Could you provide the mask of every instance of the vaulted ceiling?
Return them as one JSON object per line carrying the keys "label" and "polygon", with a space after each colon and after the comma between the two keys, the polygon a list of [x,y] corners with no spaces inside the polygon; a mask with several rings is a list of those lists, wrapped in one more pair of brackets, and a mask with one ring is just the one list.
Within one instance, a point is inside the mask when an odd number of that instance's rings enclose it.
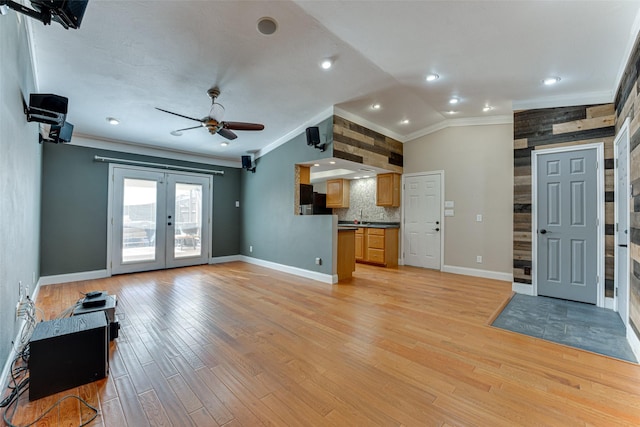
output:
{"label": "vaulted ceiling", "polygon": [[[69,97],[68,121],[75,125],[74,138],[125,143],[127,147],[149,147],[197,155],[205,161],[237,161],[246,152],[265,152],[328,115],[333,107],[341,114],[405,142],[448,123],[507,122],[515,109],[611,102],[638,28],[637,19],[640,3],[633,1],[420,1],[389,0],[371,1],[177,1],[90,0],[80,30],[65,30],[55,23],[47,27],[35,21],[29,21],[38,91]],[[208,115],[211,103],[206,91],[216,85],[222,91],[217,101],[225,107],[225,120],[263,123],[263,132],[237,131],[238,138],[222,147],[223,137],[198,128],[174,137],[170,131],[198,125],[195,121],[157,111],[156,107],[199,119]],[[278,23],[275,33],[267,36],[258,31],[258,22],[266,16]],[[549,86],[542,84],[546,77],[561,77],[558,83]],[[325,70],[319,64],[329,58],[334,66]],[[108,117],[118,118],[120,125],[109,125]],[[436,81],[426,81],[428,74],[438,74]]]}

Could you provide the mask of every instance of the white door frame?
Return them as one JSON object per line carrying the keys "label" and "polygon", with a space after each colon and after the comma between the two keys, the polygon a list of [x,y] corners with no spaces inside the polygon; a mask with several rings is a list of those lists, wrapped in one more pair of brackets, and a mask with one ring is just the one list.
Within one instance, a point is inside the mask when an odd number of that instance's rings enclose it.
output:
{"label": "white door frame", "polygon": [[[618,132],[614,140],[614,157],[616,164],[614,171],[615,194],[614,203],[615,221],[616,227],[619,222],[620,215],[626,215],[626,225],[630,228],[630,212],[628,208],[626,212],[619,212],[618,207],[618,201],[617,197],[620,195],[629,197],[629,187],[625,188],[619,188],[617,186],[619,175],[617,164],[618,160],[618,152],[617,147],[619,142],[624,135],[626,139],[627,151],[626,161],[627,183],[629,185],[630,163],[630,156],[629,145],[630,141],[629,134],[629,127],[630,119],[627,117]],[[620,310],[620,299],[618,293],[618,289],[620,286],[620,279],[618,273],[619,264],[620,262],[618,250],[619,245],[617,228],[614,232],[614,270],[615,274],[614,283],[614,308],[618,313]],[[628,314],[629,308],[629,284],[630,262],[630,247],[627,247],[627,271],[626,269],[627,280],[622,283],[626,288],[626,292],[620,292],[627,297],[626,304]],[[629,317],[621,319],[628,329],[629,323]]]}
{"label": "white door frame", "polygon": [[[201,173],[186,172],[181,170],[161,169],[131,165],[116,163],[109,163],[108,182],[108,202],[107,209],[108,213],[107,222],[107,260],[106,269],[107,277],[112,276],[112,258],[113,236],[113,209],[114,183],[113,179],[114,175],[114,168],[123,168],[141,171],[182,174],[184,175],[207,176],[207,174]],[[208,209],[208,230],[209,236],[207,248],[201,247],[208,255],[208,263],[211,263],[211,258],[213,239],[211,236],[213,224],[213,185],[212,181],[213,177],[209,174],[210,186],[208,190],[210,194],[208,206],[203,206],[203,211]]]}
{"label": "white door frame", "polygon": [[597,234],[597,274],[598,278],[597,287],[597,307],[604,307],[605,303],[604,286],[605,279],[604,275],[605,271],[605,253],[604,249],[605,235],[605,228],[604,223],[605,215],[604,192],[604,142],[545,149],[538,149],[532,150],[532,163],[531,167],[532,171],[532,228],[531,232],[532,238],[532,291],[534,296],[538,296],[537,281],[537,252],[538,246],[537,242],[538,238],[537,231],[538,227],[537,208],[538,203],[537,196],[538,190],[537,182],[538,180],[537,173],[538,155],[594,149],[596,150],[597,164],[598,165],[596,173],[597,183],[597,225],[598,229]]}
{"label": "white door frame", "polygon": [[442,271],[444,264],[444,245],[446,228],[444,221],[443,201],[445,200],[445,195],[444,191],[445,187],[445,177],[444,170],[435,170],[437,171],[432,171],[412,173],[402,175],[401,220],[400,236],[401,240],[401,251],[402,251],[399,262],[399,265],[404,265],[405,241],[401,238],[404,234],[404,230],[405,214],[404,210],[405,190],[405,186],[406,178],[429,175],[440,175],[440,205],[439,209],[440,217],[440,263],[439,270]]}

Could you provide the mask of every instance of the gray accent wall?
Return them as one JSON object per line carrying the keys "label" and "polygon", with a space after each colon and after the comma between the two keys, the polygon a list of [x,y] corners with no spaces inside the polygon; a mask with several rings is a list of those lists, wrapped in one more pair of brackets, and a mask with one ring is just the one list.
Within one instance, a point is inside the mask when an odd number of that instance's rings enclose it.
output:
{"label": "gray accent wall", "polygon": [[34,82],[24,19],[19,20],[15,12],[9,11],[7,15],[0,17],[0,79],[0,234],[2,241],[0,248],[0,372],[8,360],[11,350],[11,343],[19,330],[14,311],[19,298],[18,281],[29,288],[27,294],[32,295],[35,283],[39,277],[38,258],[39,239],[41,146],[38,142],[38,123],[27,123],[23,110],[22,99],[34,91]]}
{"label": "gray accent wall", "polygon": [[239,254],[240,209],[235,207],[235,202],[240,200],[240,169],[196,163],[69,145],[58,145],[48,144],[44,146],[42,181],[41,272],[43,276],[102,270],[106,269],[107,249],[108,181],[109,164],[94,161],[94,155],[140,161],[225,171],[223,176],[214,175],[213,201],[212,256],[216,257]]}
{"label": "gray accent wall", "polygon": [[[325,274],[332,274],[332,215],[294,215],[295,175],[295,164],[331,157],[332,149],[331,144],[325,153],[306,145],[306,135],[303,133],[256,160],[256,173],[243,171],[241,208],[242,216],[241,254],[262,260]],[[318,124],[321,135],[332,135],[332,117]],[[315,265],[316,256],[322,259],[322,265]]]}

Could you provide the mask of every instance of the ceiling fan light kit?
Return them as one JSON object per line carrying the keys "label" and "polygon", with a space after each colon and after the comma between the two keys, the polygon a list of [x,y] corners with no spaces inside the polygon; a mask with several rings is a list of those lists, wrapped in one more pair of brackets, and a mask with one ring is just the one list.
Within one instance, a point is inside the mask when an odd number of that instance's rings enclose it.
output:
{"label": "ceiling fan light kit", "polygon": [[211,99],[212,105],[209,115],[201,119],[194,118],[156,107],[157,110],[180,117],[201,123],[200,125],[186,128],[179,129],[169,132],[174,136],[181,136],[183,131],[205,127],[212,135],[217,134],[229,140],[233,140],[238,137],[232,130],[247,131],[260,131],[264,129],[264,125],[255,123],[223,121],[222,118],[226,109],[220,104],[216,102],[216,98],[220,95],[220,91],[218,87],[212,87],[206,92]]}

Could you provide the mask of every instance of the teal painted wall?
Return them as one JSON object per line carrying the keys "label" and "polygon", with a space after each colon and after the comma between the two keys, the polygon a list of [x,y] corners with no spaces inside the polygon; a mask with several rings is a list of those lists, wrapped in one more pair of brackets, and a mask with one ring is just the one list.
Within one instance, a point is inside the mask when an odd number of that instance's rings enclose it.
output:
{"label": "teal painted wall", "polygon": [[[284,265],[332,275],[332,215],[294,215],[295,175],[295,164],[331,157],[332,117],[319,123],[322,142],[329,138],[328,151],[322,152],[306,144],[306,135],[303,133],[256,160],[257,169],[255,173],[243,172],[241,208],[242,216],[241,253],[247,256]],[[323,265],[315,265],[315,257],[322,257]],[[253,253],[248,249],[253,246]]]}
{"label": "teal painted wall", "polygon": [[94,162],[95,155],[141,161],[194,167],[202,169],[222,170],[226,173],[222,176],[213,175],[213,225],[212,229],[213,247],[212,256],[217,257],[238,254],[240,249],[240,209],[235,207],[235,201],[240,199],[240,169],[181,161],[170,159],[130,154],[77,146],[46,144],[44,148],[42,178],[41,262],[40,269],[43,276],[101,270],[106,269],[107,249],[108,180],[108,163]]}

